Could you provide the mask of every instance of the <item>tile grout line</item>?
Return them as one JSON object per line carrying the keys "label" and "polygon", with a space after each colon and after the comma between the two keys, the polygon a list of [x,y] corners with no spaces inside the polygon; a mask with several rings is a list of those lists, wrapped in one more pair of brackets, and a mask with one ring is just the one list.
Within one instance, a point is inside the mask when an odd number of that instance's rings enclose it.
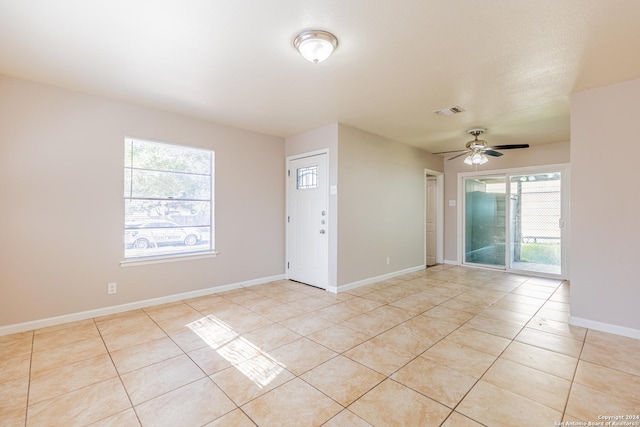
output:
{"label": "tile grout line", "polygon": [[[530,320],[521,328],[519,333],[512,339],[510,344],[501,352],[485,371],[482,375],[457,403],[452,411],[455,411],[460,404],[468,395],[471,391],[482,379],[486,374],[495,364],[502,356],[508,347],[514,342],[516,342],[517,337],[531,320],[535,317],[538,312],[542,309],[553,293],[552,293],[532,316],[530,316]],[[521,396],[521,395],[510,390],[505,390],[530,400],[548,407],[547,405],[542,404],[542,403],[525,396]],[[555,293],[562,283],[560,283],[553,292]],[[516,288],[516,289],[523,285],[528,279]],[[510,294],[514,291],[512,291],[507,294]],[[477,422],[477,420],[473,420]],[[568,395],[567,398],[568,401]],[[566,401],[565,404],[566,407]]]}
{"label": "tile grout line", "polygon": [[[255,400],[275,390],[296,379],[298,379],[302,381],[306,384],[310,386],[314,389],[321,393],[328,398],[335,402],[342,407],[342,410],[334,415],[323,423],[323,424],[329,421],[333,418],[337,416],[338,414],[346,409],[353,403],[366,394],[372,390],[384,381],[388,379],[393,380],[389,377],[392,375],[387,375],[380,373],[385,377],[380,381],[378,382],[366,391],[359,396],[352,402],[349,405],[345,406],[328,395],[324,392],[305,380],[301,376],[315,368],[316,367],[306,370],[299,375],[293,374],[293,378],[292,378],[277,386],[277,387],[246,402],[241,406],[236,405],[237,408],[243,411],[251,421],[255,423],[255,422],[242,408],[242,407]],[[340,353],[336,352],[333,350],[325,346],[321,343],[318,343],[310,338],[308,338],[308,334],[306,335],[299,334],[299,333],[286,326],[280,323],[290,319],[285,319],[278,322],[273,323],[290,330],[291,331],[302,336],[295,341],[306,338],[332,351],[337,354],[326,361],[316,366],[320,366],[325,363],[339,356],[345,357],[355,363],[368,369],[372,369],[362,364],[361,363],[350,358],[343,354],[352,349],[350,348]],[[361,314],[369,313],[374,310],[381,307],[387,306],[394,307],[387,303],[373,309],[365,311],[353,317],[359,316]],[[392,327],[381,332],[377,335],[369,337],[368,339],[357,345],[352,348],[356,348],[355,347],[371,340],[377,336],[394,327]],[[417,314],[403,322],[401,324],[406,322],[420,315],[421,314]],[[310,311],[310,312],[314,312],[319,310],[322,308],[318,308]],[[283,304],[288,305],[290,303],[286,302],[278,301]],[[288,345],[289,343],[281,345],[275,349]],[[335,325],[338,323],[331,322]],[[314,297],[309,295],[306,297]],[[296,315],[291,318],[297,317]],[[360,333],[360,331],[354,331]],[[227,395],[231,400],[230,396]],[[255,329],[260,329],[259,327]],[[256,312],[250,309],[249,310]],[[371,371],[378,372],[373,370]],[[261,313],[256,313],[259,314]],[[251,331],[246,331],[249,332]],[[226,395],[226,391],[225,394]]]}
{"label": "tile grout line", "polygon": [[[311,384],[305,381],[301,376],[318,366],[319,366],[339,356],[347,357],[351,361],[377,372],[376,370],[364,365],[356,360],[352,359],[344,354],[345,353],[358,346],[370,341],[374,338],[378,338],[383,334],[397,327],[407,323],[423,315],[430,310],[437,307],[441,307],[445,303],[462,295],[470,292],[466,291],[459,292],[455,295],[450,297],[439,304],[435,305],[424,311],[412,315],[412,316],[397,324],[377,333],[376,335],[370,336],[364,341],[341,352],[338,352],[312,339],[307,336],[319,331],[316,331],[306,334],[300,333],[281,323],[288,319],[277,321],[269,319],[271,324],[280,326],[293,332],[301,336],[294,341],[294,342],[305,338],[321,346],[330,350],[336,354],[330,358],[316,366],[305,371],[297,375],[293,374],[293,377],[266,393],[276,390],[279,387],[292,381],[297,378],[298,378],[333,401],[339,404],[343,409],[328,419],[325,423],[332,419],[345,409],[347,409],[355,402],[385,381],[390,380],[402,385],[431,400],[452,410],[442,422],[445,423],[452,416],[456,409],[478,383],[486,376],[488,371],[496,364],[498,360],[502,358],[506,350],[515,342],[530,345],[538,349],[539,349],[565,355],[565,353],[559,353],[541,346],[537,343],[533,344],[528,344],[517,340],[517,338],[525,328],[529,328],[531,323],[540,313],[545,307],[546,303],[553,302],[565,303],[562,301],[551,300],[558,295],[558,291],[567,281],[563,281],[555,287],[553,292],[545,299],[534,297],[524,294],[513,293],[516,291],[522,286],[526,284],[527,278],[526,280],[510,291],[505,293],[505,295],[487,306],[485,308],[493,306],[494,304],[505,296],[510,295],[516,295],[531,298],[539,299],[543,302],[532,315],[525,314],[528,318],[527,322],[522,325],[519,325],[519,330],[514,337],[509,339],[509,344],[497,355],[493,361],[480,377],[475,381],[473,385],[456,404],[453,408],[450,408],[438,401],[414,389],[399,382],[391,377],[400,370],[420,357],[431,348],[439,343],[452,334],[464,328],[468,328],[497,337],[506,338],[493,332],[488,332],[468,326],[471,321],[481,316],[481,312],[476,312],[470,313],[463,310],[459,310],[472,315],[472,317],[468,319],[449,332],[432,343],[424,350],[419,353],[401,366],[396,369],[388,375],[382,374],[384,378],[359,396],[352,402],[348,405],[345,406],[335,400]],[[585,327],[586,331],[583,338],[577,358],[577,364],[573,370],[573,374],[570,381],[571,383],[567,397],[564,404],[564,408],[561,413],[563,418],[567,416],[566,411],[569,402],[569,398],[573,389],[577,372],[582,355],[586,346],[586,341],[591,331],[591,330]],[[233,402],[233,401],[222,388],[220,388],[217,384],[195,361],[173,338],[166,330],[161,327],[156,320],[143,310],[146,316],[152,320],[156,326],[162,330],[166,338],[168,338],[180,349],[181,355],[186,355],[189,360],[195,364],[204,375],[206,377],[210,380]],[[111,363],[114,368],[122,386],[126,393],[130,403],[130,408],[134,409],[138,422],[141,422],[134,407],[128,392],[125,387],[120,373],[116,366],[111,352],[106,345],[104,337],[98,326],[95,318],[92,318],[93,324],[97,329],[103,345],[104,345],[109,356]],[[28,417],[31,383],[31,377],[33,366],[35,335],[34,331],[31,331],[31,348],[29,364],[29,369],[27,391],[27,401],[25,411],[25,427],[28,422],[27,415]],[[387,307],[401,310],[405,310],[410,313],[412,312],[403,308],[392,305],[393,302],[403,298],[409,297],[425,290],[415,291],[415,287],[413,293],[406,295],[395,300],[384,303],[373,309],[366,310],[354,316],[350,317],[351,318],[370,313],[378,308]],[[571,336],[567,336],[551,331],[541,329],[531,328],[538,331],[564,339],[569,339],[576,340]],[[235,409],[232,410],[215,418],[214,420],[225,416],[230,412],[238,408],[251,422],[255,423],[255,421],[239,406],[234,403]],[[388,285],[380,290],[368,292],[369,293],[376,292],[395,287],[402,286],[413,279]],[[262,316],[262,314],[245,306],[245,300],[241,303],[236,303],[231,300],[228,301],[233,304],[246,308],[252,312]],[[337,301],[327,306],[313,309],[307,312],[311,313],[333,306],[344,301]],[[359,298],[380,303],[380,302],[366,297],[367,293],[360,295],[352,295],[353,298]],[[185,384],[164,393],[163,395],[180,388],[201,380],[202,377],[187,384]],[[196,311],[201,315],[204,315],[202,311],[196,309],[188,303],[184,301],[181,301]],[[277,300],[280,304],[289,305],[295,305],[295,301],[290,302],[292,303]],[[541,404],[543,404],[534,399],[523,396],[518,393],[512,392],[525,398]],[[488,318],[497,322],[512,323],[499,319]],[[446,283],[456,284],[455,278],[448,278],[452,282],[444,281]],[[269,351],[275,350],[291,343],[285,343]],[[415,277],[415,279],[419,279],[432,280],[428,277],[424,276],[425,277]],[[304,298],[319,298],[314,295],[309,294]],[[263,394],[244,403],[244,405],[264,395]],[[243,332],[243,334],[261,328],[259,327]],[[552,308],[548,308],[546,309],[562,312],[563,311]],[[360,331],[347,327],[349,329],[355,332],[360,333]],[[327,325],[327,327],[319,330],[323,330],[332,327]],[[330,321],[335,325],[339,325],[341,324]],[[108,418],[117,414],[112,414],[104,419]],[[468,418],[466,415],[459,413],[459,414]],[[564,321],[560,322],[565,324],[568,322]],[[513,311],[508,309],[502,309],[508,311]],[[134,346],[134,345],[125,347],[128,348]],[[598,366],[606,366],[599,364],[598,362]],[[472,286],[468,285],[464,284],[464,286]],[[459,309],[451,309],[455,311]],[[516,310],[512,312],[518,313]]]}
{"label": "tile grout line", "polygon": [[[166,337],[170,339],[180,350],[182,354],[174,357],[177,357],[183,355],[189,359],[204,375],[204,377],[202,377],[161,394],[139,404],[140,405],[184,387],[202,380],[202,379],[206,378],[210,381],[234,404],[235,408],[230,411],[219,416],[207,422],[208,423],[212,422],[219,418],[224,416],[236,409],[241,409],[235,402],[204,370],[173,338],[166,330],[159,325],[157,321],[145,312],[150,319],[165,333]],[[200,314],[204,318],[208,317],[208,316],[185,301],[182,302]],[[143,426],[142,421],[138,418],[141,426]],[[249,418],[252,422],[254,421],[250,418]],[[230,301],[228,302],[232,303],[234,302]],[[161,361],[155,363],[161,363]]]}
{"label": "tile grout line", "polygon": [[[401,369],[405,367],[410,363],[419,358],[431,348],[445,339],[453,333],[461,329],[465,325],[479,315],[479,313],[472,313],[461,310],[457,310],[474,315],[471,318],[461,324],[456,328],[436,341],[430,346],[406,364],[393,372],[396,373]],[[440,402],[409,386],[398,382],[400,384],[410,389],[451,410],[447,417],[444,419],[440,425],[443,425],[451,415],[455,412],[457,407],[471,390],[480,381],[481,377],[479,377],[453,408],[450,407],[441,402]],[[465,293],[466,292],[461,292],[458,294],[433,307],[440,307],[444,303],[453,299]],[[463,414],[460,414],[473,421],[483,425],[482,423]],[[495,361],[487,368],[487,372]],[[435,363],[439,366],[443,366],[438,363]],[[459,372],[456,368],[455,371]],[[430,309],[425,311],[429,311]],[[423,313],[419,315],[425,314]]]}
{"label": "tile grout line", "polygon": [[[350,350],[345,350],[341,355],[358,364],[379,373],[386,378],[383,379],[344,408],[347,409],[370,391],[377,387],[383,382],[387,380],[393,381],[402,386],[408,388],[413,391],[438,404],[448,408],[446,405],[416,390],[411,387],[401,383],[392,378],[393,375],[406,366],[415,360],[416,360],[429,349],[441,341],[467,323],[468,321],[460,325],[456,328],[433,343],[426,349],[418,354],[407,362],[399,367],[388,375],[377,371],[343,354]],[[370,341],[396,327],[406,323],[413,319],[423,315],[432,308],[440,306],[443,303],[451,300],[464,293],[463,291],[453,296],[428,309],[421,313],[416,314],[408,319],[396,325],[382,331],[376,335],[372,336],[367,340],[353,347],[354,348],[367,342]],[[381,307],[389,306],[387,307],[402,309],[394,306],[389,302],[371,310],[361,313],[362,314],[369,313]],[[385,289],[396,286],[400,286],[402,284],[398,283],[384,288]],[[454,412],[453,409],[443,421],[444,424],[445,420]],[[358,297],[366,299],[366,294]],[[413,292],[412,296],[422,291]],[[370,300],[371,301],[379,302],[380,301]],[[347,328],[352,329],[347,326]]]}
{"label": "tile grout line", "polygon": [[[463,310],[451,309],[454,310],[460,311],[474,315],[469,319],[461,324],[453,330],[448,333],[437,340],[433,343],[426,349],[422,352],[417,355],[408,362],[397,369],[393,372],[386,378],[396,382],[397,383],[414,391],[436,403],[445,407],[452,410],[442,422],[441,425],[445,423],[448,418],[452,415],[459,404],[470,391],[479,382],[481,378],[478,378],[474,384],[465,394],[452,409],[443,403],[438,401],[407,385],[401,383],[390,377],[401,369],[405,367],[412,362],[416,360],[420,357],[430,349],[439,343],[444,340],[453,333],[461,329],[465,325],[478,315],[478,313],[473,313],[467,312]],[[441,307],[445,303],[454,299],[461,295],[465,294],[465,292],[460,292],[457,294],[447,299],[436,305],[432,308],[437,307]],[[414,318],[422,315],[431,309],[431,308],[424,312],[417,315],[412,318]],[[479,422],[471,418],[467,417],[475,422]],[[487,370],[488,371],[495,361],[494,361]],[[409,319],[402,323],[406,323]],[[467,286],[466,284],[463,286]]]}
{"label": "tile grout line", "polygon": [[[142,427],[142,423],[134,406],[128,391],[122,379],[120,372],[117,367],[113,359],[111,352],[108,347],[104,339],[102,332],[94,318],[93,319],[94,325],[98,331],[98,333],[108,355],[112,365],[115,371],[121,386],[125,393],[130,404],[130,408],[134,413],[137,419]],[[103,419],[106,419],[119,413],[111,414]]]}
{"label": "tile grout line", "polygon": [[24,425],[27,426],[28,421],[29,409],[29,405],[31,386],[31,379],[33,363],[33,359],[35,336],[35,331],[31,331],[31,347],[30,351],[29,370],[27,380],[28,384],[27,385],[27,394],[26,399],[25,416],[25,420]]}
{"label": "tile grout line", "polygon": [[[461,324],[455,329],[450,332],[435,342],[427,349],[412,359],[404,365],[399,368],[387,377],[387,378],[396,381],[390,376],[397,372],[401,369],[403,368],[413,361],[417,359],[429,349],[449,336],[461,328],[479,315],[479,313],[470,313],[468,314],[473,314],[473,317],[472,317],[465,322]],[[482,375],[482,376],[477,379],[473,386],[471,386],[467,392],[465,394],[452,409],[451,412],[447,418],[449,418],[459,405],[475,386],[482,378],[486,374],[502,355],[506,350],[509,346],[509,345],[515,341],[515,336],[514,338],[510,340],[510,344],[506,346],[504,350],[500,353]],[[445,406],[449,408],[448,406],[443,404],[444,403],[439,402],[432,398],[409,386],[399,383],[400,384],[411,389],[435,402]],[[532,316],[531,314],[529,322],[530,320],[534,318],[536,314],[540,311],[546,302],[548,302],[549,298],[554,294],[552,293],[547,298],[543,304],[542,303],[540,307]],[[464,292],[459,293],[459,294],[444,301],[440,304],[433,307],[437,307],[446,302],[456,297],[465,293],[466,292]],[[481,332],[487,333],[494,336],[501,337],[498,335],[482,331],[478,331]],[[561,284],[559,284],[554,291],[555,292],[559,288]],[[520,331],[526,327],[526,324],[520,328]],[[523,285],[526,281],[521,284],[516,288],[516,289]],[[506,293],[505,296],[512,293],[513,291]],[[423,314],[425,313],[422,313],[415,316],[414,317],[414,318]],[[487,306],[488,307],[489,307],[494,304],[493,303]],[[524,396],[522,396],[530,400],[533,400]],[[406,323],[409,319],[406,321],[402,323]],[[443,424],[446,420],[446,418],[443,422]],[[473,420],[477,422],[479,421],[475,420]],[[425,312],[428,311],[427,309]]]}
{"label": "tile grout line", "polygon": [[570,387],[568,392],[567,399],[564,406],[562,418],[560,421],[563,421],[567,415],[566,411],[568,406],[572,390],[574,386],[578,368],[580,364],[582,353],[586,344],[588,334],[590,330],[587,329],[583,343],[579,354],[577,360],[578,358],[573,374]]}
{"label": "tile grout line", "polygon": [[[257,425],[258,425],[256,421],[243,409],[244,406],[252,402],[269,393],[273,392],[279,388],[291,382],[296,379],[300,380],[312,387],[333,401],[340,405],[345,409],[343,405],[336,401],[325,393],[318,389],[314,386],[303,379],[300,376],[314,368],[312,368],[298,375],[295,374],[283,366],[283,369],[290,373],[293,377],[272,389],[264,393],[254,397],[245,402],[241,405],[238,405],[226,391],[221,387],[209,376],[208,376],[211,380],[234,404],[238,410],[242,411],[247,417],[250,421]],[[316,342],[309,338],[305,335],[302,335],[288,327],[279,323],[290,319],[284,319],[278,322],[270,320],[273,325],[277,325],[289,330],[301,336],[292,342],[298,341],[305,338],[311,340],[309,341]],[[341,355],[341,354],[334,351],[325,346],[320,343],[315,343],[332,351],[337,354],[329,359],[322,363],[325,363],[332,359]],[[246,331],[242,334],[238,334],[238,337],[243,336],[242,335],[259,329],[263,327],[257,327],[257,328]],[[270,350],[271,351],[278,349],[292,343],[286,343],[275,348]],[[233,368],[237,369],[234,364],[218,372]],[[288,305],[288,302],[277,301],[281,304]],[[249,308],[248,309],[257,314],[262,316],[262,314],[254,311]],[[260,356],[254,356],[253,358],[247,359],[247,361],[252,359]],[[224,414],[215,419],[217,419],[227,414]],[[199,310],[195,310],[202,314]]]}

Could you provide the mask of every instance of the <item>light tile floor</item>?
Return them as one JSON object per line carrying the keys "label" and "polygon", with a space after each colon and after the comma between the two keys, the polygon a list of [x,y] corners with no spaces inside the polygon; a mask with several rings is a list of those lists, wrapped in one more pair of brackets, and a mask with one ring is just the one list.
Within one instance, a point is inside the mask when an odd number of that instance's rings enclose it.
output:
{"label": "light tile floor", "polygon": [[0,426],[305,426],[552,426],[561,421],[597,422],[602,415],[640,415],[640,341],[568,325],[569,283],[558,281],[454,266],[438,266],[336,295],[294,282],[280,281],[184,301],[7,336],[0,337]]}

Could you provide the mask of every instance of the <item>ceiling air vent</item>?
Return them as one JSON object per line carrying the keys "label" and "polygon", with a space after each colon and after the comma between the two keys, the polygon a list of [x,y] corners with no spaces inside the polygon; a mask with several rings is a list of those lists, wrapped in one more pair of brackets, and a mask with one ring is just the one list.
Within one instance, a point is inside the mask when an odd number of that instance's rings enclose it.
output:
{"label": "ceiling air vent", "polygon": [[434,111],[434,113],[440,116],[449,116],[460,113],[465,111],[464,109],[458,106],[453,106],[451,107]]}

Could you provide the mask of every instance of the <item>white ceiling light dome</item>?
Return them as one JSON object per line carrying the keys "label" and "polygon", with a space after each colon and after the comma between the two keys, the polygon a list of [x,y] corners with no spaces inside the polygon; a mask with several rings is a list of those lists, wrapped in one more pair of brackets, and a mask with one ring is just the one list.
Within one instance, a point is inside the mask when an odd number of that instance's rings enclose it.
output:
{"label": "white ceiling light dome", "polygon": [[483,164],[488,162],[488,158],[480,151],[475,151],[468,155],[470,156],[465,158],[464,163],[470,165],[474,165]]}
{"label": "white ceiling light dome", "polygon": [[334,35],[326,31],[320,30],[310,30],[300,33],[294,40],[293,45],[307,61],[317,63],[326,60],[338,46],[338,40]]}

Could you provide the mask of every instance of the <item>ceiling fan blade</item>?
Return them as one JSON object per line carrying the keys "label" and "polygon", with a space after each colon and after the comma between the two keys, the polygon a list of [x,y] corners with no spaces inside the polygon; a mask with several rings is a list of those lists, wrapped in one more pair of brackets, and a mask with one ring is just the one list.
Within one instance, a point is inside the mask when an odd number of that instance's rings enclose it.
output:
{"label": "ceiling fan blade", "polygon": [[462,151],[466,152],[468,150],[464,149],[459,149],[461,150],[446,151],[442,152],[430,153],[434,155],[444,154],[457,153]]}
{"label": "ceiling fan blade", "polygon": [[503,153],[498,152],[491,149],[487,149],[483,151],[483,154],[490,155],[488,156],[498,157],[503,155]]}
{"label": "ceiling fan blade", "polygon": [[490,147],[490,149],[495,150],[515,149],[528,148],[529,148],[529,144],[510,144],[508,145],[499,145]]}
{"label": "ceiling fan blade", "polygon": [[462,156],[465,155],[471,151],[466,150],[468,151],[466,151],[461,153],[457,155],[447,159],[448,160],[452,160]]}

